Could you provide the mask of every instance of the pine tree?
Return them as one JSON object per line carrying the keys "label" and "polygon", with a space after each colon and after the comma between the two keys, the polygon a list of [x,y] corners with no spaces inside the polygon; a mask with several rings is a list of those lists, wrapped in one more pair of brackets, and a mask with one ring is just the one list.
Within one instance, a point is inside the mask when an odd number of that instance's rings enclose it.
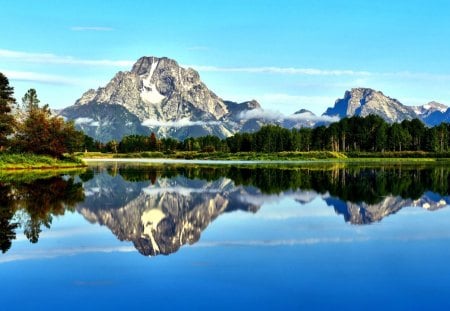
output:
{"label": "pine tree", "polygon": [[0,151],[4,149],[8,141],[7,136],[13,133],[14,125],[14,118],[11,113],[11,105],[15,103],[15,100],[13,96],[13,87],[10,86],[7,77],[0,72]]}
{"label": "pine tree", "polygon": [[38,109],[40,101],[37,96],[37,93],[35,89],[31,88],[25,94],[22,99],[22,104],[23,110],[29,113],[33,110],[36,109]]}

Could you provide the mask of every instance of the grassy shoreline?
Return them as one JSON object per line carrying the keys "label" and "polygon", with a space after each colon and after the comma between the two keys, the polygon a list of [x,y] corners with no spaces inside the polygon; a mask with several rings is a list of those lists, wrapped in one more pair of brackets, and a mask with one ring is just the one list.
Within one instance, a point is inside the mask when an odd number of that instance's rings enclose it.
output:
{"label": "grassy shoreline", "polygon": [[163,159],[196,160],[213,160],[246,161],[321,161],[344,162],[352,163],[357,162],[430,162],[450,161],[450,153],[411,152],[351,152],[347,153],[324,151],[296,152],[263,153],[247,152],[233,153],[213,152],[209,153],[191,151],[193,152],[175,152],[171,153],[153,152],[144,152],[120,154],[104,153],[88,153],[78,154],[81,158],[88,159],[134,159]]}
{"label": "grassy shoreline", "polygon": [[247,152],[233,153],[214,152],[208,153],[191,151],[193,152],[174,152],[170,153],[154,152],[146,152],[119,154],[93,152],[87,153],[79,153],[74,156],[61,159],[56,159],[49,156],[30,154],[20,154],[0,153],[0,170],[54,170],[87,167],[83,159],[90,160],[115,159],[166,159],[189,160],[210,160],[233,161],[284,161],[327,162],[350,163],[401,163],[410,162],[419,163],[450,162],[450,154],[446,153],[414,152],[388,152],[384,153],[378,152],[351,152],[347,153],[324,151],[296,152],[263,153]]}
{"label": "grassy shoreline", "polygon": [[65,169],[85,167],[86,165],[83,160],[77,157],[66,157],[62,159],[56,159],[49,156],[30,154],[20,154],[0,153],[0,170],[24,170],[37,169],[44,170],[61,169]]}

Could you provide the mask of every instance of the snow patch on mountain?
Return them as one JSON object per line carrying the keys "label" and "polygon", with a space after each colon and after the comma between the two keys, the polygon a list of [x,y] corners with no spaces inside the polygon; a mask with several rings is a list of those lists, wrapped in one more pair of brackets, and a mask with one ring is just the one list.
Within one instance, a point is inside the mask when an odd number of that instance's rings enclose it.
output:
{"label": "snow patch on mountain", "polygon": [[141,78],[143,85],[140,95],[143,101],[148,103],[151,104],[158,104],[166,98],[164,95],[160,94],[156,87],[155,83],[152,83],[152,79],[155,71],[160,61],[156,61],[151,64],[151,66],[150,71],[148,75],[143,75],[139,77]]}

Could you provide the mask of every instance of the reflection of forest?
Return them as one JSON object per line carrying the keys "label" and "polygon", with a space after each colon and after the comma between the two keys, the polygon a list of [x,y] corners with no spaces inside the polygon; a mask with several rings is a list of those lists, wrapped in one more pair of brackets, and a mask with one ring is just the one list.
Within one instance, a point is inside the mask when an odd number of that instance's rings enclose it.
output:
{"label": "reflection of forest", "polygon": [[54,215],[64,215],[66,208],[73,211],[76,204],[84,199],[82,184],[75,181],[74,177],[65,175],[46,178],[28,179],[20,181],[8,181],[4,182],[0,181],[0,246],[3,254],[11,247],[11,243],[16,237],[15,231],[19,227],[23,229],[25,236],[33,243],[37,243],[43,225],[49,229]]}
{"label": "reflection of forest", "polygon": [[114,172],[129,181],[150,181],[154,184],[156,179],[161,177],[168,178],[181,175],[191,179],[200,179],[211,181],[224,177],[231,179],[235,185],[253,186],[259,189],[263,194],[276,194],[288,191],[305,190],[313,190],[321,194],[327,193],[342,200],[356,203],[363,202],[370,204],[380,203],[387,196],[399,196],[406,199],[419,199],[427,190],[444,196],[449,195],[450,173],[450,168],[443,166],[430,166],[420,167],[412,166],[358,167],[253,167],[220,166],[216,167],[189,166],[185,167],[170,166],[148,168],[140,168],[120,167]]}
{"label": "reflection of forest", "polygon": [[292,196],[303,205],[302,193],[311,194],[309,200],[318,195],[338,213],[343,215],[346,221],[356,224],[372,223],[396,212],[406,206],[420,206],[430,209],[441,208],[449,203],[449,191],[450,169],[441,165],[419,167],[410,165],[353,167],[342,164],[331,166],[221,166],[187,165],[128,166],[124,165],[93,167],[77,177],[68,175],[44,178],[14,179],[0,179],[0,247],[4,253],[11,247],[11,241],[15,239],[17,229],[23,229],[25,236],[33,243],[37,242],[43,226],[49,228],[55,215],[63,215],[66,209],[79,211],[90,221],[106,225],[122,240],[133,240],[137,248],[144,254],[172,253],[185,243],[195,243],[209,223],[221,214],[235,210],[256,212],[267,197],[280,194]]}
{"label": "reflection of forest", "polygon": [[84,184],[86,199],[76,209],[90,222],[106,226],[121,240],[132,241],[137,250],[144,255],[170,254],[175,252],[183,245],[197,243],[201,234],[213,220],[225,213],[237,210],[256,213],[264,202],[289,197],[302,204],[308,203],[317,197],[321,198],[348,222],[355,224],[366,224],[375,222],[395,213],[407,206],[419,206],[432,210],[446,206],[447,202],[449,170],[441,166],[419,168],[410,166],[372,167],[348,167],[344,165],[303,167],[295,166],[278,167],[270,166],[264,167],[252,166],[159,165],[148,167],[115,166],[98,167],[88,174],[95,177]]}
{"label": "reflection of forest", "polygon": [[346,221],[355,224],[366,224],[376,222],[408,206],[418,206],[431,210],[442,208],[450,203],[449,192],[450,169],[442,165],[428,165],[424,166],[410,165],[370,166],[347,166],[343,164],[330,166],[274,167],[234,167],[224,166],[207,168],[198,166],[188,167],[164,167],[147,170],[124,168],[117,169],[124,177],[130,180],[150,179],[154,183],[157,178],[171,177],[179,174],[194,179],[214,180],[218,178],[227,178],[233,181],[235,186],[251,186],[257,188],[261,193],[259,201],[263,201],[265,195],[274,195],[292,193],[299,195],[307,191],[321,195],[324,201],[335,209],[336,213],[343,215]]}

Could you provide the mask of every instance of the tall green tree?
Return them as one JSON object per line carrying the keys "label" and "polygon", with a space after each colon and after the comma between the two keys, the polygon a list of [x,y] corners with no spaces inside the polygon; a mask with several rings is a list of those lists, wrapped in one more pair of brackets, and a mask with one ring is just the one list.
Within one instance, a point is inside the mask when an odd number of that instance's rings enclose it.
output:
{"label": "tall green tree", "polygon": [[31,88],[25,94],[22,99],[22,106],[23,110],[29,113],[30,111],[34,109],[38,109],[39,107],[40,100],[38,98],[37,93],[35,89]]}
{"label": "tall green tree", "polygon": [[412,139],[411,140],[411,136],[409,133],[402,125],[398,123],[395,123],[391,125],[389,135],[389,140],[391,145],[391,149],[394,151],[402,151],[407,150],[410,143]]}
{"label": "tall green tree", "polygon": [[0,151],[4,149],[7,145],[8,141],[7,139],[8,135],[12,134],[14,129],[14,118],[11,113],[11,107],[15,102],[13,95],[13,87],[10,86],[7,77],[0,72]]}
{"label": "tall green tree", "polygon": [[440,125],[434,127],[431,132],[432,134],[432,145],[433,151],[438,152],[443,152],[447,150],[448,148],[448,129],[446,124],[445,123],[441,123]]}
{"label": "tall green tree", "polygon": [[407,129],[410,134],[412,139],[411,144],[412,151],[413,150],[419,150],[424,149],[425,136],[426,132],[425,124],[421,121],[416,118],[412,120],[405,120],[401,123],[404,128]]}
{"label": "tall green tree", "polygon": [[81,150],[84,142],[84,134],[76,130],[73,122],[65,122],[62,118],[52,115],[47,105],[40,107],[39,106],[35,92],[28,92],[25,96],[30,93],[34,98],[30,103],[25,120],[17,126],[17,132],[14,139],[14,146],[18,151],[39,154],[51,155],[58,158],[62,157],[64,153],[71,153],[78,150]]}

